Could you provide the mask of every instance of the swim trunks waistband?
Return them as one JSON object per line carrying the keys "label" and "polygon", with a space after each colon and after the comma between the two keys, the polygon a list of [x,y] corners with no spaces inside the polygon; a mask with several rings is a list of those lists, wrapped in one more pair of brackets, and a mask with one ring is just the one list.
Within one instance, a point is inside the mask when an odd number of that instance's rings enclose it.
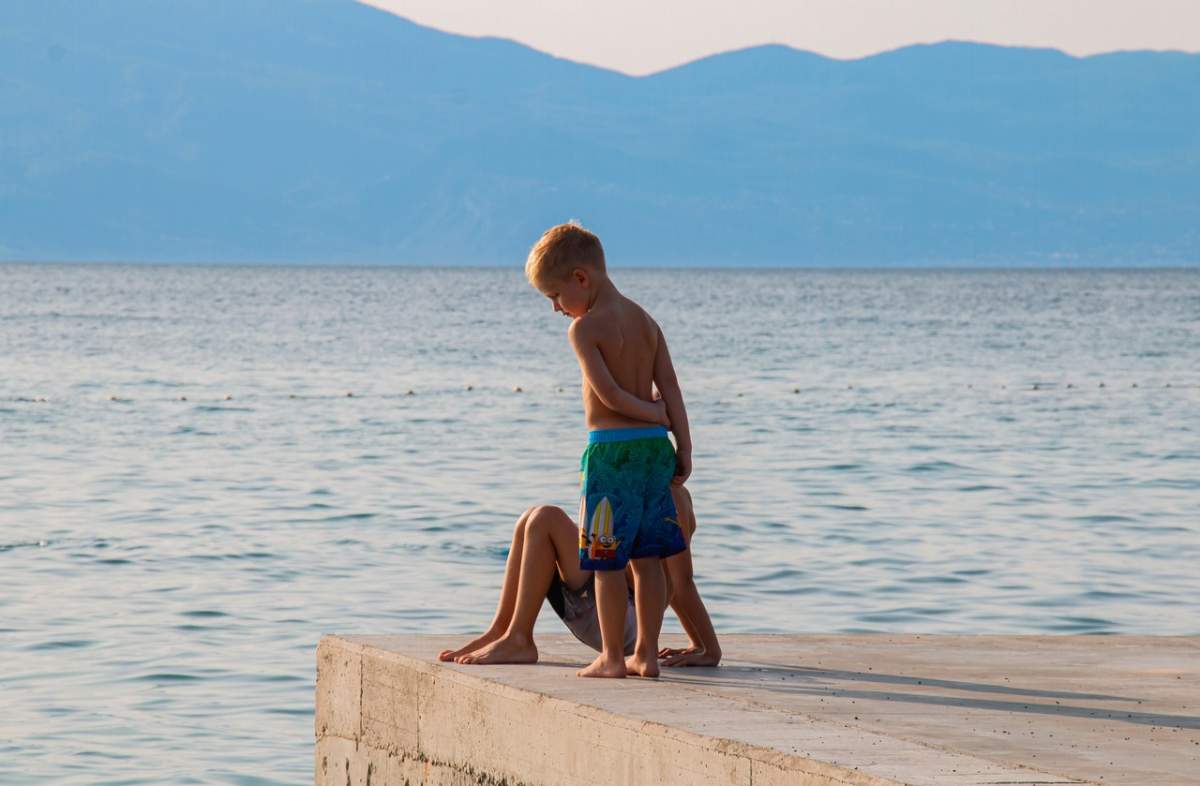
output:
{"label": "swim trunks waistband", "polygon": [[592,430],[588,434],[588,444],[615,442],[662,437],[666,437],[668,433],[665,426],[653,426],[651,427]]}

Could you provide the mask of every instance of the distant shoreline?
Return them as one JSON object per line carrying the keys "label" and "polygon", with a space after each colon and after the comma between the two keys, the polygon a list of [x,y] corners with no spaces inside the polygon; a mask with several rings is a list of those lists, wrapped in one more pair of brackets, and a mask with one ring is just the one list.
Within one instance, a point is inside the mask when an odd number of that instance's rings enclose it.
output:
{"label": "distant shoreline", "polygon": [[[818,272],[1004,272],[1009,271],[1054,272],[1089,271],[1134,272],[1200,270],[1200,260],[1188,262],[1155,262],[1142,265],[1125,262],[1037,263],[938,263],[920,264],[904,263],[869,265],[858,264],[836,265],[812,263],[774,263],[747,265],[708,263],[611,264],[614,269],[633,271],[678,270],[700,270],[718,272],[741,272],[799,270]],[[176,268],[204,268],[208,267],[251,268],[372,269],[448,270],[509,270],[520,272],[521,267],[518,261],[507,263],[442,263],[291,261],[206,261],[34,260],[0,259],[0,267],[35,266],[70,266]]]}

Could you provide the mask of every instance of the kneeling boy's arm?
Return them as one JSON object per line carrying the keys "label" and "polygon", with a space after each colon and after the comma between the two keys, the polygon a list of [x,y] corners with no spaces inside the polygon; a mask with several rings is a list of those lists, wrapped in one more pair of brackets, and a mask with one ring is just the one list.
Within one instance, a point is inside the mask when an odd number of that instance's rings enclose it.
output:
{"label": "kneeling boy's arm", "polygon": [[721,659],[721,649],[707,609],[701,598],[692,576],[691,548],[664,560],[664,567],[671,580],[672,592],[669,602],[670,606],[677,616],[692,646],[701,648],[713,661],[713,666]]}
{"label": "kneeling boy's arm", "polygon": [[590,334],[586,326],[575,320],[568,330],[568,337],[577,356],[586,383],[596,394],[604,405],[610,409],[625,416],[650,423],[659,423],[659,405],[638,398],[622,388],[615,380],[605,362],[594,336]]}
{"label": "kneeling boy's arm", "polygon": [[673,488],[672,493],[677,509],[677,518],[685,537],[688,549],[663,560],[663,566],[674,590],[669,601],[671,608],[676,614],[692,645],[701,648],[714,659],[713,665],[721,659],[721,649],[707,609],[700,596],[693,577],[693,568],[691,556],[696,524],[691,495],[684,485]]}
{"label": "kneeling boy's arm", "polygon": [[670,604],[680,621],[692,644],[703,648],[705,652],[719,660],[721,656],[721,649],[708,612],[700,596],[694,580],[690,579],[681,586],[674,589]]}

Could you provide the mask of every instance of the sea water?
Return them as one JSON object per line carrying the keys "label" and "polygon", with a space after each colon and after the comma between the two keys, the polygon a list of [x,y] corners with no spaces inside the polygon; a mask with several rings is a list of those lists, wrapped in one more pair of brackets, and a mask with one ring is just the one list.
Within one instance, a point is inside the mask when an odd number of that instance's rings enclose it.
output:
{"label": "sea water", "polygon": [[[65,265],[0,265],[0,754],[2,784],[310,784],[315,646],[322,633],[473,633],[490,621],[515,517],[532,504],[577,505],[578,457],[584,442],[578,371],[565,337],[567,322],[512,269]],[[696,575],[718,631],[1200,634],[1200,271],[813,271],[617,270],[618,285],[652,312],[664,328],[688,404],[695,444]],[[555,618],[543,615],[540,629],[562,632]]]}

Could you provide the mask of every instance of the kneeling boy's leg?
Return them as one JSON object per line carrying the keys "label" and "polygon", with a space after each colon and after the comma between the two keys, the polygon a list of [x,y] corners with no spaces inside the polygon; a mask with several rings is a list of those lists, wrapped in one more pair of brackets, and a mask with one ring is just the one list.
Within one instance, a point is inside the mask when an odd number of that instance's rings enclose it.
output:
{"label": "kneeling boy's leg", "polygon": [[[533,629],[554,573],[564,560],[559,553],[565,549],[559,542],[564,541],[574,548],[575,528],[567,514],[558,507],[542,506],[528,512],[524,522],[519,564],[511,603],[510,620],[501,636],[482,647],[456,659],[461,664],[535,663],[539,654],[533,638]],[[577,554],[567,549],[566,570],[573,576],[580,573]]]}
{"label": "kneeling boy's leg", "polygon": [[568,584],[576,588],[583,584],[576,545],[576,532],[574,524],[560,507],[543,506],[534,509],[525,526],[523,553],[513,613],[507,629],[509,636],[514,634],[532,639],[533,629],[555,570],[559,570]]}
{"label": "kneeling boy's leg", "polygon": [[457,650],[443,650],[438,657],[441,661],[451,661],[466,655],[499,638],[507,630],[512,618],[515,607],[520,572],[522,561],[526,525],[537,509],[529,507],[518,519],[514,527],[501,590],[493,620],[488,629],[482,634]]}
{"label": "kneeling boy's leg", "polygon": [[588,583],[593,572],[581,568],[579,549],[579,528],[566,512],[556,507],[548,507],[543,510],[551,511],[553,515],[544,515],[536,518],[538,535],[553,544],[555,559],[561,580],[570,590],[578,590]]}

